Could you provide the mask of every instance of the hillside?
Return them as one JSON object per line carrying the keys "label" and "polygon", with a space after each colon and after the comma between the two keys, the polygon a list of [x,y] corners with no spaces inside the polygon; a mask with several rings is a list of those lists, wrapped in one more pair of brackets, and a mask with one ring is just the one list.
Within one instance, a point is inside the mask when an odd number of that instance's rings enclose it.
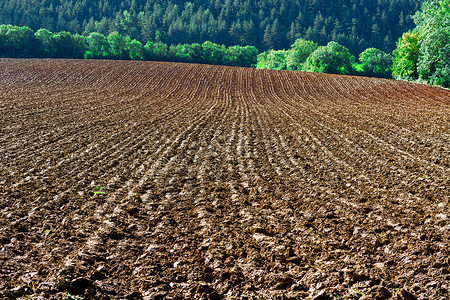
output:
{"label": "hillside", "polygon": [[254,45],[260,50],[288,48],[298,38],[312,40],[320,44],[325,44],[333,40],[349,48],[353,54],[357,55],[368,47],[374,47],[391,53],[395,47],[395,43],[402,33],[414,27],[410,17],[420,8],[421,0],[341,0],[337,1],[311,0],[284,1],[278,0],[196,0],[191,2],[176,0],[130,0],[120,1],[108,0],[96,1],[76,0],[70,1],[60,0],[0,0],[0,24],[10,24],[30,27],[34,30],[45,28],[53,32],[65,30],[74,33],[89,33],[94,31],[106,34],[115,31],[141,41],[158,40],[168,44],[187,43],[201,43],[207,40],[220,44],[233,45]]}
{"label": "hillside", "polygon": [[344,298],[349,299],[445,299],[449,296],[450,267],[449,257],[450,91],[439,88],[397,81],[347,76],[188,64],[123,61],[80,60],[0,60],[0,299],[73,299],[77,295],[93,299],[230,299],[282,297],[320,299]]}

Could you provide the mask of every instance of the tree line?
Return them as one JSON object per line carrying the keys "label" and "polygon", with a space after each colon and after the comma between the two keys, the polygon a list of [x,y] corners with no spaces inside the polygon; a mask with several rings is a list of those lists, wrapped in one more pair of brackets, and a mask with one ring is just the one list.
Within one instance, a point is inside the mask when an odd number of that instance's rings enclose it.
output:
{"label": "tree line", "polygon": [[260,51],[285,49],[301,38],[323,45],[333,40],[347,47],[354,56],[372,46],[390,54],[394,50],[396,40],[405,32],[413,28],[414,24],[411,17],[420,7],[422,0],[338,0],[334,1],[320,0],[193,0],[101,0],[97,1],[75,0],[0,0],[0,24],[10,24],[29,27],[35,31],[42,28],[55,32],[66,31],[87,36],[91,33],[96,32],[106,35],[114,31],[143,43],[149,41],[170,44],[190,44],[208,41],[218,44],[231,45],[253,45]]}
{"label": "tree line", "polygon": [[393,60],[391,55],[380,50],[372,47],[365,50],[359,55],[359,63],[350,52],[348,48],[334,41],[329,42],[326,46],[319,46],[314,42],[303,39],[299,39],[287,50],[269,50],[258,55],[258,63],[256,67],[266,69],[292,70],[338,74],[367,76],[374,77],[391,78]]}
{"label": "tree line", "polygon": [[189,44],[168,45],[160,41],[156,42],[149,41],[144,45],[139,41],[117,32],[112,32],[106,36],[97,32],[93,32],[86,36],[65,31],[54,33],[46,29],[40,29],[34,32],[28,27],[22,27],[11,25],[0,25],[0,57],[23,58],[73,58],[149,60],[197,63],[249,67],[254,67],[257,62],[258,50],[252,46],[241,46],[237,45],[228,47],[207,41],[201,44],[197,43]]}
{"label": "tree line", "polygon": [[397,43],[392,55],[376,48],[370,47],[359,54],[358,61],[350,52],[348,48],[334,41],[330,42],[325,46],[318,46],[315,42],[299,38],[288,50],[269,50],[258,55],[258,68],[294,70],[340,74],[349,74],[417,81],[450,88],[450,0],[430,0],[423,3],[422,7],[414,16],[415,28],[403,34]]}
{"label": "tree line", "polygon": [[250,67],[256,67],[270,69],[291,70],[343,74],[355,74],[382,77],[389,77],[392,64],[392,57],[378,49],[372,48],[365,50],[360,56],[361,65],[355,65],[353,56],[346,47],[341,45],[334,41],[320,47],[314,42],[302,39],[298,39],[289,50],[269,50],[258,55],[257,49],[253,46],[229,46],[219,45],[208,41],[201,43],[168,45],[160,41],[156,42],[149,41],[144,45],[139,41],[116,32],[112,32],[106,36],[100,33],[93,32],[86,36],[70,33],[65,31],[53,33],[46,29],[40,29],[34,32],[29,28],[10,25],[0,25],[0,57],[33,58],[76,58],[167,61]]}

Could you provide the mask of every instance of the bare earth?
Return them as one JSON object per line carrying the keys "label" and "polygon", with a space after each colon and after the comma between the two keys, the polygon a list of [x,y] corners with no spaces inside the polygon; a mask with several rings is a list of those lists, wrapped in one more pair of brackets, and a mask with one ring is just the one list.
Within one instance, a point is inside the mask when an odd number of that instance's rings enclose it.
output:
{"label": "bare earth", "polygon": [[359,77],[171,63],[73,60],[22,60],[0,59],[0,299],[75,299],[76,295],[89,299],[450,299],[450,91],[418,84]]}

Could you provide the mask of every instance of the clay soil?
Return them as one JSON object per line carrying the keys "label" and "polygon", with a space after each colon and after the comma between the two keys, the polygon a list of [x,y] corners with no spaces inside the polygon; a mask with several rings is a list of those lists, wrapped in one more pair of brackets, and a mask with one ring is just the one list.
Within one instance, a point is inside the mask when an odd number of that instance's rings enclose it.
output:
{"label": "clay soil", "polygon": [[450,91],[439,88],[397,81],[322,74],[169,63],[72,60],[22,60],[0,59],[0,299],[422,299],[449,299],[450,287],[450,182]]}

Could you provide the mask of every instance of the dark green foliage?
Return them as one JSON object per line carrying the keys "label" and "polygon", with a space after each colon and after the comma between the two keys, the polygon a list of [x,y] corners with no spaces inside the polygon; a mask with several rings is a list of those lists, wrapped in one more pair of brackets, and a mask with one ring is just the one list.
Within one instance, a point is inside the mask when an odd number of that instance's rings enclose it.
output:
{"label": "dark green foliage", "polygon": [[68,32],[64,31],[63,32],[55,33],[52,38],[54,46],[55,51],[55,55],[52,57],[59,58],[82,58],[86,50],[85,38],[79,34],[72,35]]}
{"label": "dark green foliage", "polygon": [[34,30],[45,28],[51,31],[67,31],[87,35],[95,31],[106,36],[113,31],[137,40],[144,44],[148,41],[170,44],[184,44],[201,43],[208,41],[222,45],[252,45],[261,50],[276,49],[286,49],[300,37],[323,45],[332,40],[347,47],[354,56],[369,47],[375,47],[389,53],[395,48],[395,41],[405,32],[411,29],[414,25],[410,17],[419,9],[421,0],[339,0],[335,1],[315,0],[295,0],[291,1],[275,0],[197,0],[193,1],[169,0],[103,0],[99,1],[71,0],[54,1],[50,0],[0,0],[0,24],[11,24],[29,27]]}
{"label": "dark green foliage", "polygon": [[31,57],[35,57],[39,52],[39,42],[34,33],[30,28],[26,27],[22,27],[10,25],[0,25],[0,57],[26,58]]}

